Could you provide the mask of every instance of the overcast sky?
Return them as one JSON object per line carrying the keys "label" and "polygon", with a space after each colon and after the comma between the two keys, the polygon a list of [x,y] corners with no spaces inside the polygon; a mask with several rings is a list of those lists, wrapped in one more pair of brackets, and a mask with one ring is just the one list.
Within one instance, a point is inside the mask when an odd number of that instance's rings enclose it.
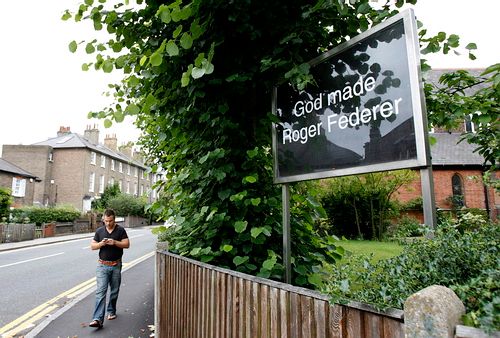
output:
{"label": "overcast sky", "polygon": [[[135,128],[130,119],[109,129],[105,129],[101,120],[87,120],[88,111],[98,111],[112,101],[101,94],[107,90],[107,84],[118,79],[117,75],[111,75],[93,71],[85,72],[81,71],[81,64],[91,59],[81,54],[71,54],[68,49],[69,41],[91,40],[96,35],[88,23],[75,24],[73,21],[63,22],[60,18],[65,9],[75,9],[81,1],[71,0],[26,0],[24,1],[2,1],[0,15],[0,30],[1,34],[0,63],[2,67],[0,71],[0,144],[29,144],[45,140],[55,136],[60,126],[70,127],[72,131],[82,134],[86,126],[96,124],[101,132],[101,142],[105,134],[116,134],[119,144],[129,141],[135,141],[140,133]],[[465,67],[482,68],[500,61],[500,47],[498,43],[497,15],[500,11],[500,0],[477,0],[472,2],[463,0],[419,0],[414,10],[417,16],[432,33],[441,31],[458,34],[464,46],[469,42],[476,42],[479,48],[475,55],[479,58],[474,62],[469,61],[465,55],[460,57],[425,56],[434,68],[454,68]]]}

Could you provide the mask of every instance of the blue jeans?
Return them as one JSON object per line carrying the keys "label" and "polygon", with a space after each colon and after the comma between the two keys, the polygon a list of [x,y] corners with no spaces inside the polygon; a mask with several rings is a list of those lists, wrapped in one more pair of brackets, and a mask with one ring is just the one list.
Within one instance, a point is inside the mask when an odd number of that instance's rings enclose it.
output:
{"label": "blue jeans", "polygon": [[116,314],[116,305],[121,282],[121,274],[122,264],[120,263],[115,266],[109,266],[99,263],[96,270],[96,297],[95,308],[93,316],[93,320],[98,320],[102,323],[104,321],[106,297],[108,286],[110,287],[110,295],[108,304],[106,309],[108,314]]}

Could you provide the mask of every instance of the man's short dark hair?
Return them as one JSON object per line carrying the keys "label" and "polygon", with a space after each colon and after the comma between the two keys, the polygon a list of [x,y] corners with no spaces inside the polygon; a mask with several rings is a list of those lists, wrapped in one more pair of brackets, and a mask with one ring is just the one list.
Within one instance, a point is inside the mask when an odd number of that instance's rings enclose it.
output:
{"label": "man's short dark hair", "polygon": [[115,212],[113,209],[106,209],[104,212],[104,216],[107,217],[111,217],[111,215],[114,219],[116,217]]}

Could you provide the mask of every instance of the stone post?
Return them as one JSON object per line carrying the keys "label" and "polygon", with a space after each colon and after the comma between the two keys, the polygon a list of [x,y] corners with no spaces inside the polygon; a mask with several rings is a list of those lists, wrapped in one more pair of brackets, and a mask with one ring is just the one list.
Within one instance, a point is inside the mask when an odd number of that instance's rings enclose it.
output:
{"label": "stone post", "polygon": [[410,296],[406,301],[404,305],[405,337],[418,338],[444,338],[446,337],[453,338],[455,333],[455,328],[460,322],[460,318],[465,312],[465,307],[453,291],[443,286],[434,285],[426,288]]}

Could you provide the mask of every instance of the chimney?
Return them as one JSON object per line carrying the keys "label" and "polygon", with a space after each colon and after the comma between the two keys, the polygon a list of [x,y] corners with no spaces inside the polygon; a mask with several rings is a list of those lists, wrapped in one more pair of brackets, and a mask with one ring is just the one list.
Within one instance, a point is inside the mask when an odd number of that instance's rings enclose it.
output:
{"label": "chimney", "polygon": [[131,142],[129,142],[124,144],[119,147],[119,151],[126,156],[131,159],[132,159],[132,153],[133,143]]}
{"label": "chimney", "polygon": [[85,131],[84,132],[84,137],[92,143],[96,145],[100,144],[99,143],[99,128],[98,130],[97,125],[94,124],[93,128],[92,129],[91,125],[87,125],[87,127]]}
{"label": "chimney", "polygon": [[116,134],[111,134],[113,135],[106,135],[106,136],[104,140],[104,145],[108,148],[114,151],[117,151],[117,141]]}
{"label": "chimney", "polygon": [[60,128],[58,132],[57,133],[57,137],[60,137],[65,135],[71,133],[69,125],[68,127],[60,126]]}
{"label": "chimney", "polygon": [[144,163],[144,157],[142,152],[140,151],[135,151],[134,149],[133,155],[133,159],[141,163]]}

